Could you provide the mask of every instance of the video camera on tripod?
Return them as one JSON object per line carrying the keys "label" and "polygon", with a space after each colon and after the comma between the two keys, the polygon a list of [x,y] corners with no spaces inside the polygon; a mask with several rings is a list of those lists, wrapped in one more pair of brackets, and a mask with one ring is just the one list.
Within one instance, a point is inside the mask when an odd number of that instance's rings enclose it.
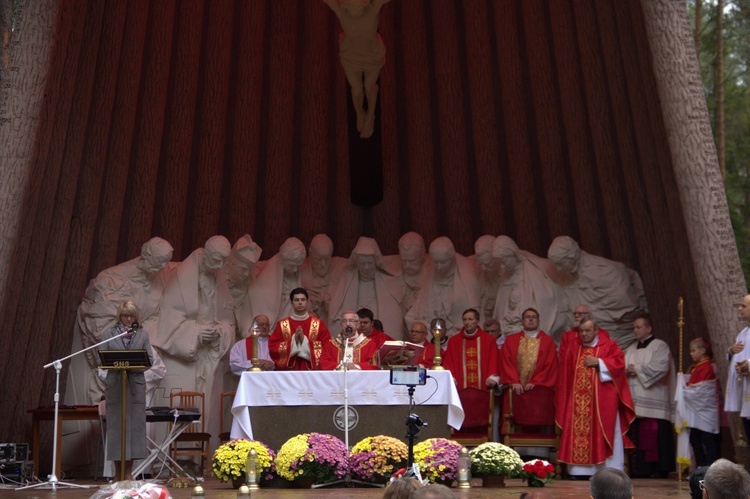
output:
{"label": "video camera on tripod", "polygon": [[421,475],[418,468],[414,462],[414,451],[413,453],[414,442],[421,428],[429,426],[418,415],[412,412],[414,405],[413,397],[416,386],[421,386],[426,384],[427,376],[427,369],[417,366],[395,366],[390,369],[390,383],[393,385],[402,385],[408,387],[408,391],[410,403],[410,409],[405,423],[407,428],[408,450],[408,462],[407,470],[404,476],[413,476],[421,481]]}

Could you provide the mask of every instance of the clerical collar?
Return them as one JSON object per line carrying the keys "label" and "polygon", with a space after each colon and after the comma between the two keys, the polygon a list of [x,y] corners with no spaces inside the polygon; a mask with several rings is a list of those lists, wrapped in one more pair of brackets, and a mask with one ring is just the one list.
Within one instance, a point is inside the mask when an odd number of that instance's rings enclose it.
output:
{"label": "clerical collar", "polygon": [[465,329],[463,330],[464,334],[465,335],[469,337],[473,337],[478,333],[479,329],[480,328],[476,328],[472,333],[467,332]]}
{"label": "clerical collar", "polygon": [[638,343],[637,349],[646,348],[649,344],[650,342],[654,340],[655,337],[652,335],[646,339]]}
{"label": "clerical collar", "polygon": [[309,318],[309,313],[307,312],[306,311],[304,315],[298,315],[293,312],[292,311],[292,316],[291,314],[292,319],[299,321],[303,321]]}
{"label": "clerical collar", "polygon": [[267,342],[269,339],[269,337],[267,336],[259,336],[258,339],[261,342]]}
{"label": "clerical collar", "polygon": [[540,330],[538,329],[534,331],[530,331],[524,330],[523,332],[526,337],[532,338],[536,338],[539,334]]}
{"label": "clerical collar", "polygon": [[591,348],[591,347],[595,347],[598,343],[599,336],[597,334],[592,342],[588,343],[582,342],[584,347]]}

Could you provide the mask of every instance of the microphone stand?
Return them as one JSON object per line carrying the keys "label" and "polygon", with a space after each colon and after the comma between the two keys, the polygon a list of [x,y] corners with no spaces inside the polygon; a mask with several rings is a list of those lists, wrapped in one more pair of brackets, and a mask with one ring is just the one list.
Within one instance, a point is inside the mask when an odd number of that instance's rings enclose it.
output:
{"label": "microphone stand", "polygon": [[[56,374],[54,401],[54,423],[53,452],[52,471],[47,480],[48,481],[17,488],[14,490],[22,490],[42,487],[50,485],[54,493],[58,486],[64,486],[76,488],[89,488],[93,486],[83,485],[59,481],[56,475],[58,452],[57,444],[58,440],[59,398],[60,400],[59,385],[62,362],[70,358],[87,351],[93,349],[132,332],[131,330],[105,340],[44,365],[43,368],[46,369],[52,366],[55,368]],[[37,467],[40,464],[36,463]]]}
{"label": "microphone stand", "polygon": [[[348,366],[346,360],[346,350],[348,338],[343,332],[340,336],[341,340],[342,358],[336,370],[343,370],[344,374],[344,425],[345,445],[347,450],[350,450],[349,441],[349,417],[348,394]],[[319,488],[332,486],[344,483],[348,485],[355,484],[366,485],[376,487],[384,487],[380,485],[358,480],[352,479],[349,471],[343,479],[323,484],[315,484],[310,488]]]}

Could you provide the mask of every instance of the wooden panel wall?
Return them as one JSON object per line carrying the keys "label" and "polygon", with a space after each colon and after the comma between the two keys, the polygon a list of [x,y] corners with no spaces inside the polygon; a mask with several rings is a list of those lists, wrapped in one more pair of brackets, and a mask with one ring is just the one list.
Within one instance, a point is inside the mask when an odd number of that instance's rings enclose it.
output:
{"label": "wooden panel wall", "polygon": [[[345,81],[337,56],[338,20],[321,1],[311,0],[60,0],[43,116],[32,166],[34,180],[26,195],[12,281],[17,288],[1,310],[14,335],[2,337],[0,387],[19,387],[0,408],[0,441],[19,441],[30,428],[24,410],[51,402],[54,378],[39,365],[68,353],[74,313],[88,280],[101,270],[137,255],[141,244],[155,234],[173,243],[179,261],[217,232],[233,240],[249,232],[270,258],[289,235],[307,242],[319,231],[332,236],[338,255],[347,256],[363,231],[364,211],[350,203]],[[384,253],[396,253],[398,236],[413,229],[429,242],[439,235],[450,236],[460,253],[473,254],[473,240],[484,234],[508,234],[524,249],[544,256],[553,237],[570,234],[589,252],[621,261],[641,272],[658,332],[675,345],[676,300],[684,294],[693,336],[705,330],[653,78],[639,0],[607,2],[593,0],[395,0],[383,8],[380,27],[389,54],[379,82],[385,201],[371,210],[372,232]]]}

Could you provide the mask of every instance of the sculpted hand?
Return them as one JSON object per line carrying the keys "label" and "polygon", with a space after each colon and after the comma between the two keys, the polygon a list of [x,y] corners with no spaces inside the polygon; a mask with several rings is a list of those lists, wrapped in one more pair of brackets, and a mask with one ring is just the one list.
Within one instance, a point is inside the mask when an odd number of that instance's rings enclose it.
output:
{"label": "sculpted hand", "polygon": [[199,335],[200,343],[205,344],[210,343],[220,338],[220,333],[212,328],[208,328],[200,331]]}
{"label": "sculpted hand", "polygon": [[583,362],[584,367],[598,368],[599,364],[598,358],[592,356],[590,357],[586,357]]}
{"label": "sculpted hand", "polygon": [[518,395],[522,394],[524,390],[523,386],[519,383],[512,383],[511,386],[512,390]]}
{"label": "sculpted hand", "polygon": [[743,342],[739,342],[735,344],[734,344],[729,348],[729,352],[733,355],[734,355],[741,352],[744,348],[744,344]]}

